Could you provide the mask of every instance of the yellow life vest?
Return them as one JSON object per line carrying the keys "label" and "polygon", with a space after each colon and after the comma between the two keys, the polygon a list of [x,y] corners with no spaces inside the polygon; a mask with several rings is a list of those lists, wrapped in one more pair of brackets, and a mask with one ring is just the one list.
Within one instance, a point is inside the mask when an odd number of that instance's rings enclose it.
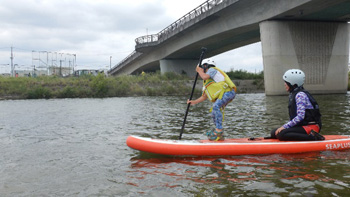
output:
{"label": "yellow life vest", "polygon": [[232,91],[232,89],[234,89],[236,93],[237,90],[235,85],[225,72],[215,67],[211,67],[213,68],[220,72],[223,75],[225,80],[220,82],[216,82],[212,79],[211,78],[203,81],[203,95],[205,92],[208,98],[211,102],[215,102],[218,98],[221,99],[222,99],[222,97],[225,92]]}

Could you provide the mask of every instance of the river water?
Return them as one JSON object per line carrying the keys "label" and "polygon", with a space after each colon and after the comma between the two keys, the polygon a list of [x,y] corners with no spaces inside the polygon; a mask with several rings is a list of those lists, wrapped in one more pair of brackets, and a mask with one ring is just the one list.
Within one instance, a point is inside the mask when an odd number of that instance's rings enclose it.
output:
{"label": "river water", "polygon": [[[126,98],[84,99],[20,100],[10,100],[0,101],[0,196],[348,196],[350,192],[350,150],[281,155],[281,154],[220,157],[173,157],[142,153],[127,147],[125,142],[128,135],[133,135],[165,139],[177,139],[181,128],[186,108],[186,97],[130,97]],[[268,136],[271,129],[282,125],[287,119],[287,104],[288,96],[267,97],[263,94],[240,94],[226,107],[224,127],[227,137],[259,137]],[[339,134],[350,135],[350,93],[344,95],[323,95],[315,96],[320,105],[323,116],[323,134]],[[211,104],[206,102],[191,107],[182,139],[205,139],[204,132],[213,125],[208,113]]]}

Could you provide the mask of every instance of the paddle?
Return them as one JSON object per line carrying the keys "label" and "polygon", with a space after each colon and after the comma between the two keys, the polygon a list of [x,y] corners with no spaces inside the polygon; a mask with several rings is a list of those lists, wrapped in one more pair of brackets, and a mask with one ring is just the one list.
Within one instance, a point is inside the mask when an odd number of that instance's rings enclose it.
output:
{"label": "paddle", "polygon": [[[179,137],[179,140],[181,140],[185,125],[189,109],[191,104],[189,103],[187,106],[187,107],[183,123]],[[198,71],[195,77],[195,80],[193,85],[192,90],[190,97],[189,101],[190,100],[192,100],[193,95],[195,88],[195,86],[197,82],[198,74],[199,76]],[[207,49],[204,47],[202,47],[201,50],[201,54],[199,59],[199,63],[198,65],[200,66],[202,62],[204,54],[205,53]]]}

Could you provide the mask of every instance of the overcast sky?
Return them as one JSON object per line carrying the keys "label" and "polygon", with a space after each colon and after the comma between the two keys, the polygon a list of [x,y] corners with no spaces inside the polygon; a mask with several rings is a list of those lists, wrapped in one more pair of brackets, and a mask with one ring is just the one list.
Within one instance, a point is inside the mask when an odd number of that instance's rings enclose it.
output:
{"label": "overcast sky", "polygon": [[[59,65],[59,59],[66,58],[65,65],[73,61],[75,53],[77,68],[109,68],[111,59],[112,67],[132,52],[135,48],[135,38],[148,34],[155,34],[163,29],[206,1],[201,0],[101,0],[1,0],[0,9],[0,72],[10,72],[11,45],[13,48],[14,64],[17,64],[19,69],[26,69],[31,68],[33,64],[37,66],[47,63]],[[241,69],[257,73],[263,69],[260,42],[225,53],[214,57],[218,66],[227,71],[231,69]],[[39,64],[39,54],[41,62]]]}

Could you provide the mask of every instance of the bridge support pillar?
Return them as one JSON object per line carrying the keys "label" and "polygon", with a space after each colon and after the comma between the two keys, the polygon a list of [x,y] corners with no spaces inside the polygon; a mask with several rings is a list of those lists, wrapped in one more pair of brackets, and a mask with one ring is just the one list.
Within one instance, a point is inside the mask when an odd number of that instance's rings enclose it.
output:
{"label": "bridge support pillar", "polygon": [[286,94],[282,77],[285,71],[292,68],[300,69],[304,71],[306,76],[304,87],[311,92],[318,94],[341,93],[346,93],[348,82],[349,41],[349,26],[347,23],[329,22],[315,22],[287,21],[265,21],[260,23],[260,29],[264,69],[265,91],[265,95],[277,95]]}
{"label": "bridge support pillar", "polygon": [[193,60],[175,59],[163,59],[161,60],[160,61],[160,68],[161,74],[165,73],[166,72],[174,72],[180,74],[186,74],[189,76],[195,76],[196,74],[195,69],[198,63],[198,60]]}

